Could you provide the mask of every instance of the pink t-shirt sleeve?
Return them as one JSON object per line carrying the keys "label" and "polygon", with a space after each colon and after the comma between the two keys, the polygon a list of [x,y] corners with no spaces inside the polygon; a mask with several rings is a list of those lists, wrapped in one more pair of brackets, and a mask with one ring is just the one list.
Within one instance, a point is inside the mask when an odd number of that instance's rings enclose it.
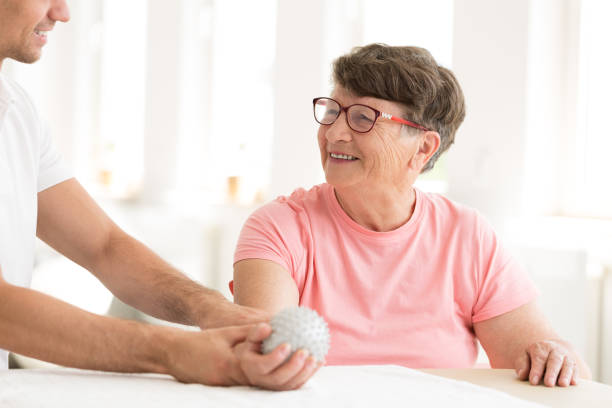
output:
{"label": "pink t-shirt sleeve", "polygon": [[478,245],[477,274],[477,297],[472,312],[472,319],[474,323],[486,320],[511,311],[535,299],[539,294],[538,290],[521,265],[500,242],[490,224],[478,215],[477,224],[479,241]]}
{"label": "pink t-shirt sleeve", "polygon": [[284,267],[295,279],[296,272],[301,265],[304,252],[304,248],[301,242],[301,232],[299,226],[299,212],[284,202],[276,200],[258,209],[248,218],[241,231],[234,256],[234,263],[246,259],[263,259],[272,261]]}

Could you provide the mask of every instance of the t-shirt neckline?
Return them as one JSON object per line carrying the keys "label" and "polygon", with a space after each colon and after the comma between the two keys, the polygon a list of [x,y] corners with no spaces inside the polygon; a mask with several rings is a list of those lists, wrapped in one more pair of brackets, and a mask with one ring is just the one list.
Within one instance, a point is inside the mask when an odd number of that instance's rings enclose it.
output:
{"label": "t-shirt neckline", "polygon": [[381,240],[394,240],[401,236],[411,232],[416,229],[423,214],[423,204],[424,194],[418,189],[413,187],[415,191],[415,208],[409,220],[399,227],[391,231],[380,232],[367,229],[353,220],[341,207],[336,197],[334,188],[332,185],[325,183],[326,188],[325,194],[329,206],[333,214],[343,223],[359,234],[370,239]]}

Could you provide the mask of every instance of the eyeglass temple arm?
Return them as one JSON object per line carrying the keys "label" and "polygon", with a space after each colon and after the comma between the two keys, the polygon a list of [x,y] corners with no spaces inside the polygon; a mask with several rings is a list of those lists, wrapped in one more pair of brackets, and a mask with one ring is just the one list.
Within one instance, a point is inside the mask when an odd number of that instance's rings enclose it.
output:
{"label": "eyeglass temple arm", "polygon": [[392,115],[384,112],[382,112],[380,113],[383,118],[395,121],[409,126],[415,128],[425,131],[431,130],[420,125],[415,123]]}

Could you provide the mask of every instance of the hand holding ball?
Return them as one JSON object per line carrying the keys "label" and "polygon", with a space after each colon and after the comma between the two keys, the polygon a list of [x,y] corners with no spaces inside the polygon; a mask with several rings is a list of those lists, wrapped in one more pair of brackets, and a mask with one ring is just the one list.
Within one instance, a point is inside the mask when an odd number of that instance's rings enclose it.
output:
{"label": "hand holding ball", "polygon": [[317,361],[322,362],[327,354],[330,344],[330,338],[328,326],[324,319],[313,310],[305,307],[293,307],[284,309],[275,315],[270,322],[272,329],[271,335],[262,342],[262,352],[267,355],[278,346],[285,343],[290,344],[292,354],[299,349],[306,349]]}

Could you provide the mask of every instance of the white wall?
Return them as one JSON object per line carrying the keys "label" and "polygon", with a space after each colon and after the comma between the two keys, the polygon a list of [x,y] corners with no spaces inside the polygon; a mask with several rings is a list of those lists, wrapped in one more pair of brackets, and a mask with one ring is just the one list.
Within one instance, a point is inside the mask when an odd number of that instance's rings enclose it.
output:
{"label": "white wall", "polygon": [[310,187],[323,181],[316,138],[316,125],[311,114],[311,102],[314,97],[328,92],[326,85],[328,78],[325,47],[320,45],[326,43],[325,19],[326,15],[326,0],[313,0],[308,2],[279,0],[277,15],[277,45],[275,69],[275,121],[270,188],[270,198],[282,194],[288,194],[298,186]]}
{"label": "white wall", "polygon": [[494,224],[501,225],[501,219],[516,212],[520,207],[523,189],[522,182],[524,176],[527,87],[528,53],[529,1],[456,0],[455,5],[453,69],[463,89],[466,98],[467,112],[465,121],[457,133],[455,143],[448,152],[448,196],[478,209],[490,217]]}

